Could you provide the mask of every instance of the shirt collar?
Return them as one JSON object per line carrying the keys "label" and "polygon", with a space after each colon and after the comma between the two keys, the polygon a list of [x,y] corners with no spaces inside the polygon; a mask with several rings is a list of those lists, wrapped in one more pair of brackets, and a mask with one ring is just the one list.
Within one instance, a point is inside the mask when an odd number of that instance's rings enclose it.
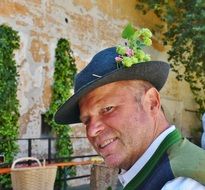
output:
{"label": "shirt collar", "polygon": [[118,177],[120,181],[124,187],[135,177],[144,166],[149,160],[153,155],[161,143],[166,137],[169,134],[177,128],[173,125],[172,125],[158,136],[152,143],[144,153],[135,163],[128,171],[122,169]]}

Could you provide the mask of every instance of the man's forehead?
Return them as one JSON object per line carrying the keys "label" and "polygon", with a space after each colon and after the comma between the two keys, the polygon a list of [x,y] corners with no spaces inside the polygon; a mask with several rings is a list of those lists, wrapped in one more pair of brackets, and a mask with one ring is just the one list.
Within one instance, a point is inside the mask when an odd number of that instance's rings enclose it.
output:
{"label": "man's forehead", "polygon": [[[111,95],[117,94],[121,91],[125,92],[125,90],[129,90],[134,89],[136,90],[136,88],[130,88],[131,86],[134,87],[138,87],[136,86],[140,84],[144,81],[138,80],[125,80],[121,81],[118,81],[107,84],[104,85],[96,88],[89,92],[85,95],[79,100],[79,105],[80,105],[84,102],[90,100],[95,97],[97,96],[99,99],[103,96],[104,97],[109,96],[113,96]],[[118,93],[115,92],[117,91]],[[123,95],[122,92],[121,94]]]}
{"label": "man's forehead", "polygon": [[79,100],[79,104],[81,104],[81,102],[82,102],[86,99],[91,99],[95,96],[100,96],[107,93],[111,93],[112,91],[117,89],[120,85],[121,86],[120,82],[112,82],[114,83],[110,83],[96,88],[89,92],[85,95]]}
{"label": "man's forehead", "polygon": [[[110,83],[109,83],[98,87],[92,90],[86,94],[85,94],[83,98],[87,96],[91,96],[95,94],[96,94],[100,93],[99,94],[112,91],[112,90],[116,90],[117,88],[125,86],[123,87],[125,87],[129,85],[129,81],[118,81]],[[81,102],[82,97],[80,100]]]}

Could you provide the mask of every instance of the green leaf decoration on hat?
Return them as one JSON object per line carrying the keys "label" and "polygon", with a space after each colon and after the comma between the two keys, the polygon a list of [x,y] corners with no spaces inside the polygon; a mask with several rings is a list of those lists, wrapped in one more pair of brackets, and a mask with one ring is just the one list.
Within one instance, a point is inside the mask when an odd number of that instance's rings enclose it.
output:
{"label": "green leaf decoration on hat", "polygon": [[124,39],[128,39],[132,36],[133,36],[135,32],[135,28],[129,23],[129,25],[128,23],[122,32],[122,36]]}
{"label": "green leaf decoration on hat", "polygon": [[117,63],[118,67],[119,66],[131,67],[134,63],[135,64],[142,62],[150,61],[150,55],[145,53],[142,49],[146,46],[151,46],[152,44],[152,39],[151,41],[152,33],[149,29],[145,28],[139,29],[134,28],[130,23],[128,24],[127,24],[122,32],[122,38],[126,39],[127,41],[124,46],[122,45],[118,45],[116,49],[117,53],[119,54],[115,59]]}

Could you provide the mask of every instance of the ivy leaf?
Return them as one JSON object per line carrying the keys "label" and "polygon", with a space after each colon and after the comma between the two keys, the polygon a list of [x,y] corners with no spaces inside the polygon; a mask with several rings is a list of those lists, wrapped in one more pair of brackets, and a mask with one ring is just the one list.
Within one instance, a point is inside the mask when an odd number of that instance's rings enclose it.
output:
{"label": "ivy leaf", "polygon": [[126,39],[130,39],[134,34],[135,33],[135,29],[130,22],[129,24],[127,24],[122,32],[122,38]]}

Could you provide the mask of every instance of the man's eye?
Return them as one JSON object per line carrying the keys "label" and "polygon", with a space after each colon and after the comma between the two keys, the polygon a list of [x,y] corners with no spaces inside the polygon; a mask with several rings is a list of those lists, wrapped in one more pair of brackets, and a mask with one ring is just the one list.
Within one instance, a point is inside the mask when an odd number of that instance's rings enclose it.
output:
{"label": "man's eye", "polygon": [[113,111],[114,107],[112,106],[108,106],[104,108],[100,111],[104,114],[107,113],[111,113],[109,112]]}
{"label": "man's eye", "polygon": [[82,118],[81,121],[86,127],[89,123],[89,118],[85,117],[86,118]]}

